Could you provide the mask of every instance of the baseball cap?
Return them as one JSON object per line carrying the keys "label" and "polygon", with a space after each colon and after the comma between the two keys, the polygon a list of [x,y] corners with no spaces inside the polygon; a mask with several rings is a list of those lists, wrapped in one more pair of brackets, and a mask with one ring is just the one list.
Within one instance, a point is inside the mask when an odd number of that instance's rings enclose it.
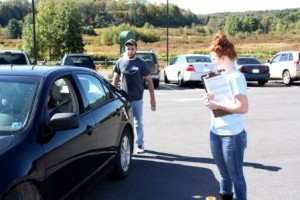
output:
{"label": "baseball cap", "polygon": [[126,41],[125,46],[129,44],[136,46],[137,46],[137,44],[135,40],[134,39],[130,39]]}

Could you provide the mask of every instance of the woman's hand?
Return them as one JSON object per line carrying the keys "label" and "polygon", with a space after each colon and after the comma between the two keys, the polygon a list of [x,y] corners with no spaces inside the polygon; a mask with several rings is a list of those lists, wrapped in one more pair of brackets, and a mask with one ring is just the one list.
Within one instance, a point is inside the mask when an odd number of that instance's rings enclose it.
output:
{"label": "woman's hand", "polygon": [[204,105],[208,108],[212,110],[218,109],[218,105],[213,101],[214,97],[214,95],[210,93],[205,93],[203,97],[204,101]]}

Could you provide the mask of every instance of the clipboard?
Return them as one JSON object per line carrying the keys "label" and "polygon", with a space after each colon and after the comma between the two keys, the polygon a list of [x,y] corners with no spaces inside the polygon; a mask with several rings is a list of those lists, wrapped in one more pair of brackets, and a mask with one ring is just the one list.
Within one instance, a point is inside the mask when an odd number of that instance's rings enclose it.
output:
{"label": "clipboard", "polygon": [[[225,71],[223,70],[220,70],[216,71],[209,71],[208,74],[202,75],[201,78],[205,91],[208,92],[206,80],[207,79],[217,76],[221,76],[221,72]],[[233,114],[233,113],[220,109],[215,109],[217,110],[212,110],[213,114],[215,118],[220,117],[231,114]],[[223,86],[226,87],[226,85]]]}

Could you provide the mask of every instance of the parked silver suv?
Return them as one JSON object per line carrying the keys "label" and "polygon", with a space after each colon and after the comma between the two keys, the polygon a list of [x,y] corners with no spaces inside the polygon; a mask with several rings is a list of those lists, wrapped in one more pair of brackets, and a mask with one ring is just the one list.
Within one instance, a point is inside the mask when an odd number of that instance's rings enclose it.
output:
{"label": "parked silver suv", "polygon": [[136,52],[136,56],[144,60],[148,65],[150,69],[151,73],[152,80],[155,88],[159,87],[160,75],[160,66],[159,66],[157,58],[155,54],[152,50],[137,50]]}
{"label": "parked silver suv", "polygon": [[281,51],[274,55],[271,60],[268,60],[266,64],[269,66],[270,72],[270,79],[282,79],[284,84],[286,85],[290,85],[295,80],[300,80],[300,51]]}

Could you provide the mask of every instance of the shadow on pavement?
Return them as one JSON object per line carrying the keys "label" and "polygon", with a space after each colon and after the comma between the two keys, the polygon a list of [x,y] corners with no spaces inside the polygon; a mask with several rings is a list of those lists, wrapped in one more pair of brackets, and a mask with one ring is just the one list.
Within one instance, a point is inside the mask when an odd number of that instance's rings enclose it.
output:
{"label": "shadow on pavement", "polygon": [[[101,199],[110,200],[167,200],[171,199],[174,200],[205,199],[207,195],[217,196],[219,185],[211,169],[193,166],[193,163],[199,163],[214,164],[213,158],[207,158],[183,156],[178,155],[147,150],[145,154],[133,154],[132,167],[129,176],[125,179],[120,181],[108,178],[104,179],[84,200],[97,200]],[[282,168],[273,166],[266,166],[262,164],[245,162],[243,166],[272,171],[278,171]],[[188,161],[188,165],[184,163]]]}
{"label": "shadow on pavement", "polygon": [[179,164],[180,163],[164,162],[160,162],[163,159],[151,160],[151,156],[135,156],[132,160],[132,167],[129,176],[125,179],[120,181],[108,178],[101,182],[84,200],[97,200],[101,199],[108,200],[170,200],[206,199],[206,196],[212,195],[216,196],[218,192],[218,183],[213,173],[210,169]]}

